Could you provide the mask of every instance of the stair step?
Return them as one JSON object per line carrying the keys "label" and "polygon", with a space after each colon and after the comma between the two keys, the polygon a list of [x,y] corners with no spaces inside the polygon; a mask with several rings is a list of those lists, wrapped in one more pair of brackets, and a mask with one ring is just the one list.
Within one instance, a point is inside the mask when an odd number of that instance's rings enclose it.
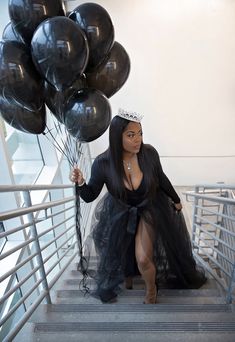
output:
{"label": "stair step", "polygon": [[196,304],[192,305],[188,304],[160,304],[154,305],[132,304],[118,304],[116,303],[112,305],[96,304],[59,304],[43,305],[44,309],[49,312],[132,312],[130,313],[137,312],[191,312],[227,312],[232,313],[233,309],[231,304]]}
{"label": "stair step", "polygon": [[[187,290],[183,289],[160,289],[158,292],[158,297],[206,297],[219,296],[218,290],[214,289],[198,289],[200,290],[190,289]],[[57,292],[57,296],[60,297],[84,297],[84,293],[76,286],[76,288],[71,288],[71,287],[64,289],[58,290]],[[120,292],[119,296],[122,297],[144,297],[145,295],[145,290],[140,289],[138,290],[132,289],[134,290],[127,290],[125,289]]]}
{"label": "stair step", "polygon": [[115,332],[124,331],[135,332],[139,331],[144,332],[173,332],[171,333],[180,332],[231,332],[235,333],[235,326],[234,321],[232,322],[224,321],[226,322],[206,322],[202,321],[192,322],[177,322],[173,321],[169,322],[124,322],[87,322],[81,323],[81,322],[45,323],[37,323],[35,326],[35,332],[51,332],[55,333],[62,332],[78,332],[85,331],[89,332],[93,331],[97,332],[99,331],[106,332]]}
{"label": "stair step", "polygon": [[[26,325],[14,340],[14,342],[62,342],[66,341],[75,342],[81,341],[86,342],[121,342],[125,341],[132,342],[199,342],[235,342],[235,313],[234,306],[225,303],[225,298],[220,295],[220,290],[213,279],[208,279],[207,283],[200,289],[174,289],[160,288],[157,300],[157,305],[143,305],[145,293],[143,280],[139,277],[134,278],[134,290],[120,289],[120,293],[117,298],[117,302],[110,304],[101,304],[100,300],[90,294],[86,295],[79,289],[82,274],[76,270],[76,265],[71,265],[52,290],[56,304],[47,305],[43,304],[38,307]],[[92,278],[88,280],[91,292],[95,284]]]}
{"label": "stair step", "polygon": [[[77,305],[76,310],[70,311],[71,310],[64,311],[61,307],[59,311],[51,308],[41,306],[33,315],[30,320],[31,322],[44,323],[71,323],[79,322],[80,323],[91,321],[92,322],[102,322],[105,324],[108,322],[112,324],[114,322],[128,322],[132,323],[137,322],[146,322],[146,324],[153,322],[179,322],[187,324],[190,322],[231,322],[235,323],[235,313],[227,312],[217,312],[213,311],[209,312],[195,312],[188,310],[187,312],[183,311],[177,311],[177,313],[171,310],[170,306],[166,309],[162,311],[157,310],[145,311],[138,310],[128,311],[123,310],[119,311],[115,311],[115,305],[112,305],[113,311],[107,311],[103,310],[99,311],[79,311],[79,305]],[[102,305],[106,307],[110,305]],[[157,304],[152,306],[157,307]]]}
{"label": "stair step", "polygon": [[[82,284],[82,280],[80,272],[78,274],[77,270],[72,272],[76,272],[75,276],[74,273],[70,275],[71,276],[60,280],[57,284],[56,288],[59,289],[77,289],[81,288]],[[208,279],[206,283],[199,289],[198,290],[194,289],[189,290],[185,289],[181,289],[184,291],[197,291],[197,295],[199,290],[202,291],[208,290],[208,293],[205,293],[205,295],[215,295],[220,296],[221,294],[221,290],[218,286],[218,283],[213,279]],[[145,285],[143,279],[140,277],[138,277],[133,279],[133,290],[141,290],[145,289]],[[91,278],[90,277],[87,281],[87,283],[89,288],[92,289],[95,287],[95,279]],[[159,290],[159,294],[160,296],[162,291],[173,291],[176,289],[172,289],[165,287],[162,285]],[[123,283],[119,286],[124,289],[124,283]],[[209,293],[210,290],[212,292],[210,293]],[[177,291],[180,290],[179,288]]]}
{"label": "stair step", "polygon": [[[178,303],[185,304],[224,304],[226,303],[224,298],[215,296],[208,297],[204,296],[200,297],[186,297],[174,296],[176,297],[170,296],[171,297],[163,296],[158,296],[158,304],[180,304]],[[101,304],[100,300],[92,296],[93,295],[77,296],[75,292],[70,293],[70,291],[66,291],[54,300],[56,304]],[[137,295],[136,297],[120,296],[120,294],[117,298],[117,304],[143,304],[144,296]],[[116,303],[112,304],[107,305],[115,305]]]}
{"label": "stair step", "polygon": [[32,327],[21,331],[14,340],[14,342],[49,342],[63,342],[67,341],[72,342],[76,342],[80,341],[85,342],[124,342],[165,342],[212,342],[234,342],[235,338],[234,332],[201,332],[202,331],[190,332],[185,331],[183,332],[159,332],[161,331],[156,332],[136,331],[104,331],[71,331],[73,332],[68,331],[56,333],[41,331],[31,332],[35,330],[35,325],[31,323]]}
{"label": "stair step", "polygon": [[[81,273],[77,271],[72,271],[72,274],[73,276],[75,272],[75,276],[72,278],[66,278],[65,281],[66,283],[71,285],[75,284],[79,284],[82,280],[81,275]],[[144,280],[143,282],[142,278],[134,278],[133,281],[134,284],[140,284],[144,285]],[[88,278],[88,282],[92,284],[95,284],[95,279],[91,278]]]}
{"label": "stair step", "polygon": [[[81,274],[81,272],[76,270],[72,270],[71,269],[70,274],[66,274],[63,280],[66,284],[73,285],[79,284],[80,283],[82,279]],[[202,289],[206,289],[213,288],[218,289],[218,284],[215,279],[208,278],[206,283],[200,288]],[[140,277],[135,277],[133,278],[133,282],[134,286],[137,285],[144,285],[144,283],[143,279],[139,276]],[[95,284],[95,280],[92,278],[88,278],[89,283],[91,284]]]}

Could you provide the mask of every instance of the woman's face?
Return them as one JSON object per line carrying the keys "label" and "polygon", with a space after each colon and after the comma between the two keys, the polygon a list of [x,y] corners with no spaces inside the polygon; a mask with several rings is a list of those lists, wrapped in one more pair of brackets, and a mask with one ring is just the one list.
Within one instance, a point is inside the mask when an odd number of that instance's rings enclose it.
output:
{"label": "woman's face", "polygon": [[125,152],[134,153],[138,153],[140,149],[142,141],[142,128],[140,123],[134,122],[130,122],[126,127],[123,133],[122,137],[123,145],[123,149]]}

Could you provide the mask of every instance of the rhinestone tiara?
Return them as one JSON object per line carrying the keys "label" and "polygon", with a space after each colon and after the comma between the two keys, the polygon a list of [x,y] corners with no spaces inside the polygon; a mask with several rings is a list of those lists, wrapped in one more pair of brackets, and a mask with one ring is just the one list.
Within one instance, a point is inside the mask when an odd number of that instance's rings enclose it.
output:
{"label": "rhinestone tiara", "polygon": [[143,115],[141,115],[138,113],[129,111],[119,108],[117,116],[121,117],[127,120],[136,122],[140,123],[143,117]]}

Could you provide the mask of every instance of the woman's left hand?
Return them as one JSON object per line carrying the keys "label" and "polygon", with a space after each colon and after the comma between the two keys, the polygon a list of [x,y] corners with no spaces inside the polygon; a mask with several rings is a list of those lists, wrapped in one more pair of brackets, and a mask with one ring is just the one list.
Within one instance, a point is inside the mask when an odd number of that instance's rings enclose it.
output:
{"label": "woman's left hand", "polygon": [[177,211],[181,211],[183,207],[182,206],[181,202],[177,203],[174,203],[174,206]]}

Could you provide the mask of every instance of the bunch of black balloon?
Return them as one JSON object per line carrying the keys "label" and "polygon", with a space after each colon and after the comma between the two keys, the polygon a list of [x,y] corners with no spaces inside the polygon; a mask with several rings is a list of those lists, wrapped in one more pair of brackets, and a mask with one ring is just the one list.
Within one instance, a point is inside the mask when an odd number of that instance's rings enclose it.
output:
{"label": "bunch of black balloon", "polygon": [[103,7],[95,3],[84,3],[78,6],[66,16],[63,0],[9,0],[8,4],[10,21],[5,27],[0,44],[0,111],[3,118],[14,127],[25,132],[36,134],[48,132],[45,105],[50,109],[58,125],[63,125],[70,135],[80,142],[89,142],[101,136],[108,127],[111,119],[111,109],[108,98],[115,94],[127,80],[130,70],[130,59],[122,45],[114,40],[114,28],[110,15]]}
{"label": "bunch of black balloon", "polygon": [[[127,80],[130,70],[130,59],[123,46],[114,40],[114,27],[109,13],[101,6],[95,3],[87,2],[78,6],[66,16],[63,0],[9,0],[8,5],[10,21],[5,27],[0,44],[0,112],[3,119],[15,128],[24,132],[32,134],[44,134],[67,158],[71,165],[77,162],[79,157],[77,145],[95,140],[107,130],[111,119],[111,107],[108,99],[117,92]],[[54,128],[48,126],[46,115],[46,106],[50,109],[54,119]],[[58,139],[59,132],[66,133],[66,139],[61,143]]]}

